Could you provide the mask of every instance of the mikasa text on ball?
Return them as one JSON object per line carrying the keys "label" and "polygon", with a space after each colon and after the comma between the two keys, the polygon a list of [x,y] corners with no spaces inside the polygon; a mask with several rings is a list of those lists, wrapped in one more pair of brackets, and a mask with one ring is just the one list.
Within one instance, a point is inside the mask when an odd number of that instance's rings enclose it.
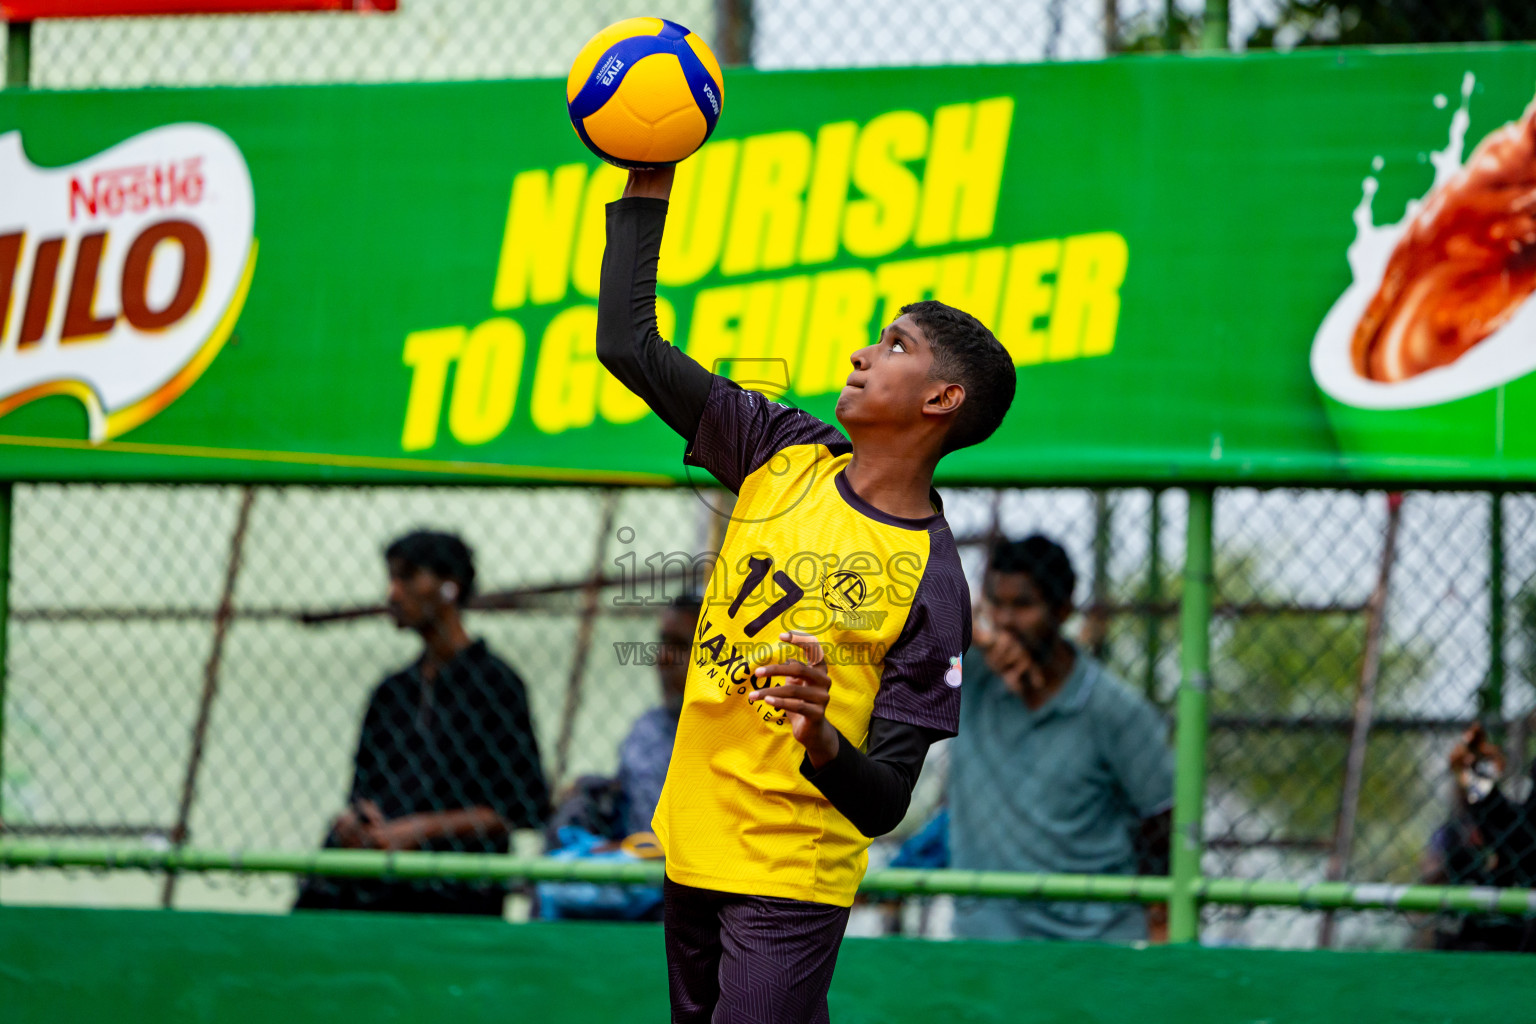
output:
{"label": "mikasa text on ball", "polygon": [[577,55],[567,81],[568,110],[575,130],[587,146],[602,159],[623,168],[650,168],[674,164],[695,152],[711,134],[723,106],[722,74],[718,62],[703,40],[681,25],[660,18],[638,17],[618,22],[597,33]]}

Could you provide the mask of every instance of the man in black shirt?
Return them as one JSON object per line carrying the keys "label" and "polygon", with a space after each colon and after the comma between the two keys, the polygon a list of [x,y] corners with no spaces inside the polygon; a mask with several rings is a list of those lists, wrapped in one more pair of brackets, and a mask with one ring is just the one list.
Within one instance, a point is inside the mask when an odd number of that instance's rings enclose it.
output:
{"label": "man in black shirt", "polygon": [[[548,796],[523,681],[480,640],[470,640],[461,621],[461,608],[473,592],[475,573],[471,552],[457,536],[422,531],[400,538],[387,548],[390,612],[398,627],[419,633],[424,651],[413,664],[387,677],[373,693],[361,728],[348,807],[333,821],[326,847],[507,853],[512,829],[538,827],[547,815]],[[308,879],[294,909],[361,909],[408,912],[501,915],[505,892],[496,884]]]}

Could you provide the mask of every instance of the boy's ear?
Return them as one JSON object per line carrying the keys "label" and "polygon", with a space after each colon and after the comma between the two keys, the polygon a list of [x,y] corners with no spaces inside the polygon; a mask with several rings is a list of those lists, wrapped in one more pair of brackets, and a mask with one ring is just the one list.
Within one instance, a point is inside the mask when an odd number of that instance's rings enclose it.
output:
{"label": "boy's ear", "polygon": [[924,411],[936,414],[946,414],[951,413],[958,409],[965,399],[964,387],[957,383],[947,383],[940,386],[938,390],[928,398],[924,407]]}

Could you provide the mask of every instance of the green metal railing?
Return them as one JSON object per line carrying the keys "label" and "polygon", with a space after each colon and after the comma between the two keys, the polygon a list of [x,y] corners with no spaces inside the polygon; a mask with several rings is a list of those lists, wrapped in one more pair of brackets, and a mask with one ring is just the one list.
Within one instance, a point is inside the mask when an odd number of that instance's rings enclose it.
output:
{"label": "green metal railing", "polygon": [[[1247,906],[1294,906],[1318,909],[1383,909],[1420,912],[1493,912],[1521,914],[1536,913],[1536,890],[1330,882],[1316,883],[1212,878],[1192,880],[1180,894],[1180,882],[1171,877],[1054,874],[948,870],[885,869],[868,873],[859,888],[862,893],[903,896],[949,896],[1148,903],[1188,899],[1194,907],[1202,903]],[[250,851],[236,852],[189,848],[154,849],[141,846],[98,845],[71,847],[36,841],[0,841],[0,867],[123,869],[174,872],[233,872],[405,879],[465,879],[510,882],[578,882],[655,885],[662,883],[663,865],[659,860],[622,863],[470,854],[336,850],[306,852]]]}

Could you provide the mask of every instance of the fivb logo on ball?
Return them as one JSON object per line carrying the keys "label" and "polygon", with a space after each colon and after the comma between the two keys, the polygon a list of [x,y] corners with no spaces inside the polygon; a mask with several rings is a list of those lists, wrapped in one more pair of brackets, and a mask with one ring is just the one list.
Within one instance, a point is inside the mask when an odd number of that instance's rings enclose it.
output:
{"label": "fivb logo on ball", "polygon": [[206,124],[180,124],[156,128],[70,166],[39,168],[26,157],[20,131],[0,136],[0,281],[0,416],[41,397],[68,394],[86,408],[91,441],[105,441],[147,421],[187,390],[214,359],[229,336],[244,302],[255,260],[253,189],[245,159],[229,137]]}
{"label": "fivb logo on ball", "polygon": [[637,17],[618,22],[598,32],[579,52],[568,75],[566,94],[571,123],[584,144],[597,156],[620,167],[641,168],[675,164],[696,151],[710,136],[720,116],[723,80],[719,64],[706,44],[686,27],[661,18]]}

